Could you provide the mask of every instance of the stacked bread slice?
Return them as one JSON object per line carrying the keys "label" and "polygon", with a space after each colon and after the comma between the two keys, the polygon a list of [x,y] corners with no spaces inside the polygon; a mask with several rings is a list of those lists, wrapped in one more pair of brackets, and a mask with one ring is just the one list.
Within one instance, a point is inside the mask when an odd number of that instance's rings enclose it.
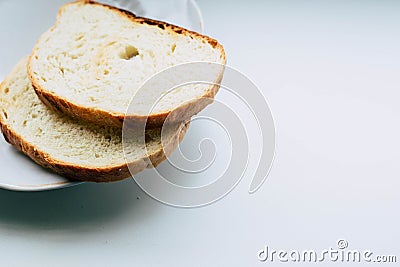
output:
{"label": "stacked bread slice", "polygon": [[[165,159],[178,145],[185,134],[191,117],[208,105],[218,90],[218,82],[222,79],[223,69],[213,74],[216,84],[204,86],[188,86],[175,91],[172,96],[163,98],[153,109],[144,111],[138,107],[153,106],[155,92],[164,96],[169,92],[149,87],[142,89],[142,85],[157,73],[167,68],[190,62],[211,62],[224,65],[226,60],[223,48],[216,40],[167,23],[139,17],[129,12],[91,1],[77,1],[61,6],[55,26],[41,36],[29,57],[22,59],[0,85],[0,126],[5,139],[40,165],[68,178],[83,181],[106,182],[121,180],[150,167],[154,167]],[[125,158],[126,149],[123,145],[123,125],[133,125],[129,132],[134,134],[129,140],[129,159]],[[144,121],[147,125],[141,129],[135,123]]]}

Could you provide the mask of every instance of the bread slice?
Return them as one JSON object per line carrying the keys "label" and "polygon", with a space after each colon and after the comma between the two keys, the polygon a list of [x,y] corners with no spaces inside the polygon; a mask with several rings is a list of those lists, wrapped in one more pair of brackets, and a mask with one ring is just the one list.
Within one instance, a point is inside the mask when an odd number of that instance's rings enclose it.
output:
{"label": "bread slice", "polygon": [[36,95],[27,76],[27,57],[19,62],[12,72],[7,76],[0,86],[0,124],[2,132],[6,140],[27,155],[37,163],[64,176],[75,180],[101,182],[117,181],[128,177],[149,167],[155,166],[165,159],[166,155],[170,154],[184,136],[187,128],[187,124],[181,124],[167,129],[163,134],[163,146],[161,145],[160,130],[146,130],[146,138],[147,154],[143,142],[139,143],[140,138],[131,138],[131,143],[124,147],[129,155],[129,161],[130,173],[124,157],[121,128],[101,126],[84,122],[78,121],[50,109],[41,102]]}
{"label": "bread slice", "polygon": [[[136,16],[129,12],[91,1],[78,1],[64,5],[59,11],[57,22],[50,30],[43,34],[33,49],[28,66],[29,76],[40,99],[46,104],[72,116],[104,125],[121,125],[125,118],[135,121],[147,121],[147,127],[160,127],[168,116],[168,122],[185,121],[211,103],[219,88],[223,73],[223,67],[209,72],[215,85],[192,85],[167,93],[168,88],[161,88],[165,83],[165,79],[157,82],[156,88],[146,88],[146,92],[136,95],[135,104],[127,114],[127,108],[143,83],[153,75],[166,68],[189,62],[212,62],[224,65],[226,61],[224,49],[216,40],[170,24]],[[151,112],[149,108],[157,98],[163,96]],[[168,78],[175,79],[177,75]],[[187,72],[180,75],[186,76]]]}

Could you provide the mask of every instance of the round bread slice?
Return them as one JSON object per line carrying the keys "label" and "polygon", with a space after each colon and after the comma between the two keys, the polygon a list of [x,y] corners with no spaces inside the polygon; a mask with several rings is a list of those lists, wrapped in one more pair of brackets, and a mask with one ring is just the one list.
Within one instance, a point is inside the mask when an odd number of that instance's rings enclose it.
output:
{"label": "round bread slice", "polygon": [[[159,88],[146,88],[147,91],[136,94],[141,87],[150,77],[167,68],[191,62],[211,62],[224,66],[226,59],[223,47],[214,39],[164,22],[138,17],[127,11],[91,1],[77,1],[64,5],[59,11],[56,24],[39,39],[34,48],[29,61],[28,70],[30,79],[39,97],[45,104],[71,116],[100,124],[120,126],[126,118],[132,121],[146,122],[148,128],[160,127],[168,117],[169,122],[185,121],[211,103],[218,90],[223,74],[224,67],[208,72],[214,85],[192,85],[170,92],[168,87],[162,88],[166,81],[158,81]],[[133,96],[136,96],[134,107],[127,112]],[[163,98],[157,103],[153,103],[158,97]],[[188,73],[180,73],[182,77]],[[154,108],[149,110],[155,104]]]}
{"label": "round bread slice", "polygon": [[[80,121],[59,113],[50,109],[39,100],[32,87],[27,74],[27,57],[19,62],[12,72],[7,76],[0,86],[0,126],[5,139],[40,165],[68,178],[83,181],[106,182],[115,181],[130,177],[146,168],[155,166],[161,162],[176,148],[186,131],[188,124],[180,124],[163,130],[163,140],[161,144],[161,129],[147,130],[145,134],[146,143],[139,141],[144,139],[138,134],[137,138],[130,138],[131,142],[123,147],[122,140],[122,131],[120,127],[108,127]],[[126,163],[124,155],[124,147],[129,156],[130,163]]]}

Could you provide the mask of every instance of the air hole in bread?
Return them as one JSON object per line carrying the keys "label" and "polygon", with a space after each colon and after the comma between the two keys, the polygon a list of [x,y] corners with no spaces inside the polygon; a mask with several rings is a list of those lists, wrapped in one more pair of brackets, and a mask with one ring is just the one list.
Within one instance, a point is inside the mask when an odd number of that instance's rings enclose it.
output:
{"label": "air hole in bread", "polygon": [[174,53],[176,48],[176,44],[173,44],[171,48],[171,52]]}
{"label": "air hole in bread", "polygon": [[5,88],[4,93],[7,94],[9,93],[9,88],[7,88],[9,87]]}
{"label": "air hole in bread", "polygon": [[129,45],[127,45],[124,50],[124,51],[121,52],[119,56],[120,56],[121,59],[129,60],[139,55],[139,52],[137,48],[133,46]]}
{"label": "air hole in bread", "polygon": [[4,115],[6,119],[8,119],[8,115],[7,112],[3,112]]}
{"label": "air hole in bread", "polygon": [[79,41],[79,40],[83,39],[84,35],[82,34],[78,35],[75,39],[75,41]]}
{"label": "air hole in bread", "polygon": [[24,120],[23,122],[23,126],[26,127],[27,125],[27,120]]}

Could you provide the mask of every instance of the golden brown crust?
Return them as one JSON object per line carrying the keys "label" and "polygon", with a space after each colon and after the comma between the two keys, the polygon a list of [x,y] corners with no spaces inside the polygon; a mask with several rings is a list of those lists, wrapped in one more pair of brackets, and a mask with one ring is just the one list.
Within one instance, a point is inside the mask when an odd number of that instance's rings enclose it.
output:
{"label": "golden brown crust", "polygon": [[169,112],[161,113],[149,116],[136,116],[111,113],[100,109],[95,109],[77,105],[68,101],[65,98],[59,97],[49,92],[38,89],[39,87],[32,81],[32,85],[39,99],[47,106],[56,111],[67,114],[72,117],[103,125],[122,127],[124,121],[141,124],[145,124],[147,129],[152,129],[162,127],[168,116],[168,123],[172,123],[186,121],[212,103],[212,101],[219,89],[219,85],[222,79],[222,74],[214,85],[210,86],[205,95],[193,101],[188,102]]}
{"label": "golden brown crust", "polygon": [[[25,154],[38,164],[72,180],[86,181],[91,182],[111,182],[125,179],[145,169],[146,168],[155,167],[163,161],[170,155],[182,140],[186,133],[190,122],[187,122],[167,144],[161,149],[150,155],[148,159],[146,158],[140,159],[129,163],[129,169],[127,164],[102,167],[100,168],[95,167],[74,165],[66,162],[62,162],[54,159],[47,153],[36,148],[36,147],[25,140],[6,123],[0,115],[0,128],[5,140],[12,145]],[[7,81],[5,79],[0,85],[0,90]]]}
{"label": "golden brown crust", "polygon": [[185,124],[181,130],[166,144],[164,148],[157,151],[149,156],[149,159],[139,159],[134,162],[129,163],[129,169],[126,164],[120,165],[103,167],[99,168],[87,166],[81,166],[75,165],[65,162],[58,161],[54,159],[47,153],[38,149],[24,139],[10,127],[2,121],[0,116],[0,127],[4,137],[7,142],[14,146],[25,154],[38,164],[72,180],[86,181],[91,182],[111,182],[125,179],[142,171],[146,168],[156,166],[166,159],[178,145],[183,138],[190,123]]}
{"label": "golden brown crust", "polygon": [[[28,64],[28,74],[36,93],[41,100],[47,105],[53,109],[71,116],[77,118],[103,125],[117,126],[121,127],[125,119],[142,123],[146,121],[146,128],[150,129],[162,126],[167,117],[169,122],[173,122],[186,121],[210,104],[215,96],[219,89],[219,84],[222,79],[223,73],[221,73],[215,84],[211,86],[204,95],[196,99],[167,112],[155,114],[150,114],[149,116],[131,115],[126,115],[122,113],[114,113],[96,108],[90,108],[75,104],[62,97],[56,95],[43,89],[39,84],[32,73],[30,65],[31,57]],[[96,5],[102,6],[119,13],[137,23],[145,24],[161,28],[165,30],[170,30],[176,33],[200,39],[209,43],[214,48],[221,52],[221,61],[225,66],[226,62],[226,55],[222,45],[216,40],[210,37],[168,23],[147,18],[139,17],[128,11],[119,9],[114,7],[88,0],[80,0],[64,5],[59,12],[59,16],[66,5],[77,3]],[[58,21],[50,30],[51,31],[58,25]],[[35,46],[34,51],[38,48]]]}

